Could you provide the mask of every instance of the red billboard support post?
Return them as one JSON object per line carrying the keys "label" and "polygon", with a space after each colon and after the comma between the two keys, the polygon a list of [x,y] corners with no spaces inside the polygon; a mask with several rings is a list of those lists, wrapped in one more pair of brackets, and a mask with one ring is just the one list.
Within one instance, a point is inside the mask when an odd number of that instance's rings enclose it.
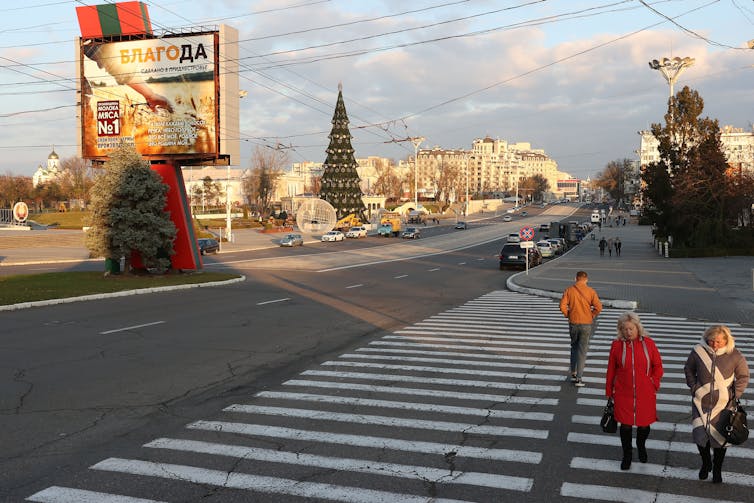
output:
{"label": "red billboard support post", "polygon": [[[168,211],[177,231],[174,243],[174,254],[170,257],[172,270],[190,270],[201,269],[203,265],[192,222],[189,203],[187,197],[180,165],[172,163],[167,162],[151,164],[151,169],[157,173],[168,187],[166,210]],[[134,252],[131,257],[131,264],[138,269],[144,266],[138,253]]]}

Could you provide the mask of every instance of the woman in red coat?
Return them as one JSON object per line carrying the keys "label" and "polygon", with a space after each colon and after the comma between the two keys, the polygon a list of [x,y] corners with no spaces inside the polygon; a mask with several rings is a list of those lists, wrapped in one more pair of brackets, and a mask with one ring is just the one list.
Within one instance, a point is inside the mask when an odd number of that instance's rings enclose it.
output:
{"label": "woman in red coat", "polygon": [[632,432],[633,424],[637,426],[636,440],[639,460],[643,463],[647,461],[647,453],[645,444],[650,432],[650,425],[657,420],[656,401],[656,393],[659,389],[663,371],[661,357],[653,340],[649,338],[638,316],[632,312],[626,312],[619,317],[617,324],[618,337],[612,343],[609,356],[606,379],[606,396],[614,400],[614,417],[620,425],[620,435],[623,454],[621,470],[629,470],[632,460]]}

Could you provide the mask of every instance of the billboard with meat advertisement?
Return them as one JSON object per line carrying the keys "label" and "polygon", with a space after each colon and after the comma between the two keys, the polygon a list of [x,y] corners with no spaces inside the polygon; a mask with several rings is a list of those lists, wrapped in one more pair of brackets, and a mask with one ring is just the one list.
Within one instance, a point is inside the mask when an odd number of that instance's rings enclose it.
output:
{"label": "billboard with meat advertisement", "polygon": [[125,143],[134,145],[139,153],[147,157],[167,158],[178,155],[190,157],[219,156],[219,123],[218,110],[219,86],[218,31],[200,34],[170,36],[121,41],[107,41],[100,39],[80,39],[81,108],[81,153],[84,158],[104,158],[112,150]]}

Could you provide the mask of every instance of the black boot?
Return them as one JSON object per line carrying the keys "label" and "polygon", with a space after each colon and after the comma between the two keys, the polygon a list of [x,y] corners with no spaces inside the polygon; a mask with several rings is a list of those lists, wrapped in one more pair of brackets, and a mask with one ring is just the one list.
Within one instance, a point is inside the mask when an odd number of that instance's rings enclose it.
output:
{"label": "black boot", "polygon": [[646,449],[645,444],[650,432],[650,425],[645,427],[637,427],[637,443],[638,457],[641,463],[647,463],[648,457]]}
{"label": "black boot", "polygon": [[627,470],[630,468],[632,460],[632,425],[626,425],[620,424],[620,435],[623,454],[622,462],[620,466],[621,470]]}
{"label": "black boot", "polygon": [[723,462],[726,452],[726,448],[715,448],[713,450],[714,454],[712,466],[713,479],[712,482],[715,483],[721,483],[722,481],[721,471]]}
{"label": "black boot", "polygon": [[702,459],[702,467],[701,467],[698,475],[700,480],[706,480],[710,471],[712,470],[712,462],[709,441],[704,447],[697,445],[700,455]]}

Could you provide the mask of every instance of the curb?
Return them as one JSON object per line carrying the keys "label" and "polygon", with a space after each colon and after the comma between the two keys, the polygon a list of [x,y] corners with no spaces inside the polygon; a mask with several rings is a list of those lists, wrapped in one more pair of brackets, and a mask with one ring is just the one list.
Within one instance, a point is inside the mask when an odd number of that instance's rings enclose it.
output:
{"label": "curb", "polygon": [[163,292],[215,286],[222,286],[242,282],[246,280],[246,276],[242,276],[231,280],[189,284],[121,291],[117,292],[87,295],[83,296],[35,301],[9,305],[0,306],[0,312],[5,311],[13,311],[35,307],[47,306],[54,305],[118,297],[122,297]]}
{"label": "curb", "polygon": [[[516,292],[529,294],[542,297],[552,298],[558,300],[562,297],[562,292],[557,292],[532,288],[519,286],[513,281],[515,277],[525,272],[520,272],[508,277],[506,283],[506,287],[510,290]],[[621,309],[631,310],[632,311],[638,309],[638,302],[634,301],[613,299],[600,299],[601,303],[605,306]]]}

